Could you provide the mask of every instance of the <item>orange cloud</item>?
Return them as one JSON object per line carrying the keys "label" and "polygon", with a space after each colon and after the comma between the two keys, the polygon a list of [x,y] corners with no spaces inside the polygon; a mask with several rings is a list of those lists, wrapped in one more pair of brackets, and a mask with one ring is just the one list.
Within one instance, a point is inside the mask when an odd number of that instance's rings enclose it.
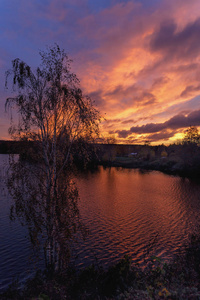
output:
{"label": "orange cloud", "polygon": [[[146,10],[143,6],[130,1],[126,3],[119,3],[109,8],[92,18],[82,19],[82,25],[90,29],[88,34],[98,41],[93,50],[97,57],[92,60],[85,55],[87,68],[84,73],[79,69],[83,85],[92,97],[97,96],[97,105],[109,120],[120,119],[119,123],[114,122],[108,127],[106,121],[102,127],[103,133],[115,132],[125,136],[128,129],[128,120],[138,120],[135,126],[144,126],[150,122],[157,123],[165,123],[174,116],[172,108],[176,106],[176,113],[180,113],[184,105],[200,94],[199,82],[199,72],[200,44],[199,40],[200,28],[200,2],[196,0],[189,3],[185,1],[161,1],[159,5],[153,9]],[[172,138],[181,127],[172,132],[163,134],[162,140]],[[195,106],[190,106],[191,110],[200,108],[196,102]],[[157,133],[157,140],[160,142],[161,134]],[[153,137],[156,141],[156,132]]]}
{"label": "orange cloud", "polygon": [[[165,124],[178,115],[187,115],[200,109],[200,86],[199,82],[200,74],[200,0],[178,0],[144,1],[140,0],[134,1],[110,1],[68,0],[47,0],[43,3],[23,0],[18,7],[15,3],[14,9],[15,13],[11,18],[4,19],[4,23],[9,19],[9,26],[1,26],[7,28],[2,36],[12,40],[12,46],[3,52],[10,53],[13,48],[13,39],[22,41],[20,50],[29,49],[29,58],[31,62],[35,59],[34,54],[46,44],[52,44],[56,42],[71,53],[74,62],[73,66],[81,82],[84,92],[90,95],[103,115],[109,120],[102,123],[102,135],[115,134],[119,142],[124,142],[126,138],[133,142],[141,142],[149,137],[155,142],[164,141],[168,142],[176,138],[183,131],[182,127],[171,128],[167,127],[160,131],[142,133],[136,132],[130,132],[130,128],[146,128],[151,124]],[[34,45],[36,52],[32,49]]]}

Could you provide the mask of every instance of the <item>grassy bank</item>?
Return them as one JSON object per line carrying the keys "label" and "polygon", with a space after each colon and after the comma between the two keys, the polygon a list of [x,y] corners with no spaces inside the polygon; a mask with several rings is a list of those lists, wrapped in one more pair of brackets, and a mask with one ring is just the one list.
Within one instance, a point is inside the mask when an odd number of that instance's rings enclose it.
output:
{"label": "grassy bank", "polygon": [[184,252],[175,258],[173,262],[167,263],[157,257],[152,257],[144,270],[138,266],[132,265],[130,256],[126,256],[115,265],[106,270],[93,265],[81,271],[78,271],[72,268],[61,274],[51,274],[38,272],[34,278],[28,281],[23,289],[18,289],[16,283],[10,286],[5,292],[0,295],[0,299],[18,299],[22,300],[29,299],[47,300],[50,299],[54,300],[59,299],[149,299],[200,299],[200,237],[193,236],[189,245],[184,248]]}
{"label": "grassy bank", "polygon": [[183,177],[194,178],[200,178],[200,169],[199,164],[195,164],[189,165],[186,163],[182,161],[177,162],[177,160],[172,160],[167,158],[163,158],[154,160],[147,161],[143,160],[137,160],[133,158],[123,157],[116,157],[112,162],[106,161],[101,161],[100,164],[104,166],[111,167],[111,166],[116,167],[131,168],[147,170],[152,170],[160,171],[167,174],[176,175]]}

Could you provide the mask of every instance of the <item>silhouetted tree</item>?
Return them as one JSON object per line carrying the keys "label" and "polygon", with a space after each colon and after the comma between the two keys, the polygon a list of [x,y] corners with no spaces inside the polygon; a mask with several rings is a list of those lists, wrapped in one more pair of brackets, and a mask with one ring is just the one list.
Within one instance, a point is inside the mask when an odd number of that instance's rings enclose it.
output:
{"label": "silhouetted tree", "polygon": [[106,152],[103,157],[103,160],[108,163],[111,163],[115,160],[117,151],[116,150],[116,138],[114,136],[110,135],[110,136],[104,138],[104,143],[108,145],[106,148]]}
{"label": "silhouetted tree", "polygon": [[152,143],[148,140],[145,140],[144,143],[145,146],[149,147],[151,144]]}
{"label": "silhouetted tree", "polygon": [[186,131],[183,140],[184,143],[193,143],[198,144],[200,141],[200,135],[199,135],[197,127],[193,126],[190,126]]}
{"label": "silhouetted tree", "polygon": [[[10,169],[8,181],[9,189],[15,200],[12,212],[28,224],[31,241],[37,244],[41,241],[45,251],[47,266],[54,270],[63,268],[67,262],[70,245],[69,241],[80,226],[77,203],[78,199],[78,192],[73,182],[71,173],[73,160],[72,151],[73,145],[78,145],[78,140],[91,142],[98,133],[99,115],[90,98],[83,95],[79,85],[79,81],[75,74],[71,72],[70,66],[71,62],[64,50],[56,46],[48,48],[46,52],[40,52],[42,63],[34,72],[29,65],[18,58],[12,61],[12,69],[6,72],[6,88],[8,84],[8,78],[12,77],[13,90],[18,94],[6,100],[6,109],[17,109],[20,122],[16,125],[11,124],[9,132],[15,138],[36,142],[37,148],[35,155],[38,162],[31,166],[29,162],[14,159],[10,160]],[[43,238],[39,238],[41,234]]]}

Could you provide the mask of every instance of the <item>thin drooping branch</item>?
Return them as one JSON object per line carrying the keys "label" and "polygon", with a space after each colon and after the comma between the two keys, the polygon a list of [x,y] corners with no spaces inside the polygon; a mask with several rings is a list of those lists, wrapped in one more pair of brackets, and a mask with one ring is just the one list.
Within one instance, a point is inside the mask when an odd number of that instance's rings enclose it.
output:
{"label": "thin drooping branch", "polygon": [[[72,180],[73,160],[73,153],[80,156],[78,143],[90,143],[94,136],[98,135],[100,117],[90,98],[83,95],[78,78],[71,71],[70,65],[71,61],[63,50],[56,46],[48,48],[46,52],[40,52],[42,64],[34,71],[24,62],[18,58],[12,61],[12,69],[6,72],[6,88],[11,77],[12,81],[12,87],[17,96],[6,99],[5,109],[16,109],[19,116],[19,123],[14,127],[12,123],[10,131],[15,138],[33,142],[33,153],[28,149],[30,159],[34,155],[34,163],[27,165],[26,160],[12,161],[8,179],[9,189],[15,200],[13,210],[20,219],[24,218],[29,228],[31,240],[35,242],[43,241],[47,266],[54,270],[65,266],[68,258],[70,242],[77,229],[81,227],[77,203],[79,198],[77,190]],[[44,239],[38,239],[41,233]]]}

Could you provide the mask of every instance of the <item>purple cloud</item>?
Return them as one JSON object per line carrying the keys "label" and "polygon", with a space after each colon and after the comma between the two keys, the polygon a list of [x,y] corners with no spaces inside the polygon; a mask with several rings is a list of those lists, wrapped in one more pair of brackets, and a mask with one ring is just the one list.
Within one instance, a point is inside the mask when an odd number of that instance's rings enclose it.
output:
{"label": "purple cloud", "polygon": [[126,138],[130,135],[130,131],[128,130],[118,130],[114,132],[117,133],[118,133],[118,137],[121,138]]}
{"label": "purple cloud", "polygon": [[162,23],[158,31],[154,33],[150,42],[150,47],[152,51],[160,51],[177,59],[183,59],[188,58],[195,57],[199,55],[200,47],[200,38],[199,40],[200,32],[200,17],[192,23],[187,24],[181,31],[179,31],[177,25],[174,20],[169,20]]}
{"label": "purple cloud", "polygon": [[148,138],[152,140],[168,139],[174,135],[177,131],[178,129],[182,128],[186,128],[190,126],[200,126],[200,110],[197,110],[192,112],[185,116],[184,114],[179,114],[171,118],[167,121],[163,123],[149,123],[145,125],[131,127],[130,130],[118,130],[114,132],[118,134],[119,138],[126,138],[134,133],[137,134],[149,134]]}
{"label": "purple cloud", "polygon": [[124,85],[119,85],[115,87],[116,88],[111,91],[108,92],[104,95],[109,96],[115,98],[124,98],[124,99],[123,103],[120,103],[121,106],[129,106],[136,103],[140,103],[140,105],[149,105],[156,102],[156,98],[154,94],[149,90],[141,86],[133,84],[134,85],[127,87],[122,86]]}
{"label": "purple cloud", "polygon": [[167,140],[175,135],[178,132],[175,130],[171,131],[166,131],[148,135],[148,139],[152,142],[160,140]]}
{"label": "purple cloud", "polygon": [[163,123],[149,123],[145,125],[133,127],[130,128],[130,133],[136,133],[140,134],[145,133],[150,133],[159,132],[165,129],[176,129],[183,128],[191,126],[200,126],[200,110],[197,110],[192,112],[186,116],[182,114],[179,114],[171,118],[167,121]]}
{"label": "purple cloud", "polygon": [[200,85],[196,86],[190,85],[186,87],[183,91],[180,96],[183,97],[187,97],[191,95],[192,93],[200,90]]}
{"label": "purple cloud", "polygon": [[132,119],[128,119],[128,120],[121,121],[121,124],[127,124],[132,123],[136,123],[136,121]]}

